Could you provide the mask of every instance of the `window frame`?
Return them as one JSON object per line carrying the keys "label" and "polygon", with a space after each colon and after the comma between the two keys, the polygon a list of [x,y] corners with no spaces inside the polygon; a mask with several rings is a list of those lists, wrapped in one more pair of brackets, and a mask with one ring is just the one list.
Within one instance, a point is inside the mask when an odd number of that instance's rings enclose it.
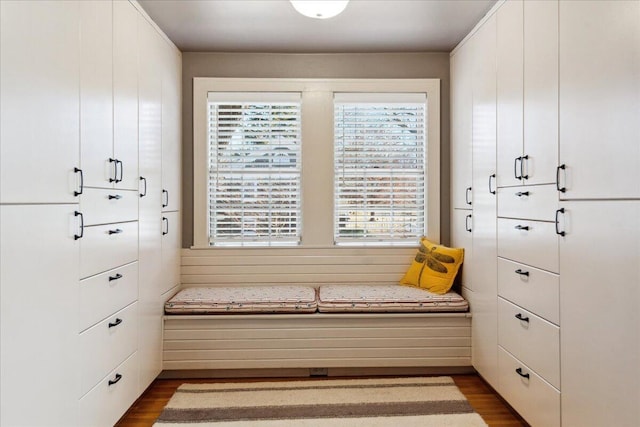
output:
{"label": "window frame", "polygon": [[[193,190],[194,248],[217,248],[209,245],[207,209],[208,205],[208,180],[207,100],[209,92],[298,92],[302,94],[301,121],[302,125],[301,194],[303,219],[300,245],[293,247],[320,248],[340,247],[334,244],[334,190],[333,169],[334,144],[333,109],[334,93],[345,92],[410,93],[427,93],[427,169],[425,191],[426,236],[435,241],[440,241],[440,79],[300,79],[258,78],[193,78]],[[363,242],[362,247],[372,247]],[[349,247],[360,247],[357,243]]]}

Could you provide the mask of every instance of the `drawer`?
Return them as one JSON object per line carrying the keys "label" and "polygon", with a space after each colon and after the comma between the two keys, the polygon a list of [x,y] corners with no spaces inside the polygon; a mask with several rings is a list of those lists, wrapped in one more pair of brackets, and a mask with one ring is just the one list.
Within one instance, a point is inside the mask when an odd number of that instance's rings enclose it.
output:
{"label": "drawer", "polygon": [[138,308],[136,302],[80,334],[81,368],[81,396],[85,394],[111,371],[137,350],[137,340]]}
{"label": "drawer", "polygon": [[497,202],[498,206],[497,211],[499,217],[516,218],[545,221],[555,221],[555,212],[558,208],[558,193],[555,185],[534,185],[536,186],[498,188],[497,193]]}
{"label": "drawer", "polygon": [[85,278],[96,274],[101,273],[137,260],[138,250],[138,222],[128,222],[126,223],[120,223],[96,226],[84,227],[84,235],[80,240],[80,278]]}
{"label": "drawer", "polygon": [[114,425],[138,397],[138,385],[139,369],[137,357],[137,353],[134,353],[115,369],[111,371],[88,393],[80,399],[79,404],[80,420],[79,425],[83,427],[101,427]]}
{"label": "drawer", "polygon": [[[523,362],[556,388],[560,389],[559,338],[559,328],[539,317],[499,297],[498,302],[498,343],[516,357]],[[521,321],[518,317],[526,319]]]}
{"label": "drawer", "polygon": [[79,332],[84,330],[137,300],[138,294],[138,263],[135,262],[80,281],[80,317]]}
{"label": "drawer", "polygon": [[93,225],[113,223],[119,222],[134,221],[138,220],[138,205],[139,193],[136,191],[130,191],[110,189],[102,189],[86,188],[80,198],[80,208],[84,216],[85,226]]}
{"label": "drawer", "polygon": [[559,326],[559,275],[511,261],[498,257],[498,292],[500,296],[520,306]]}
{"label": "drawer", "polygon": [[[545,381],[527,366],[514,357],[502,348],[498,346],[498,382],[501,395],[532,427],[555,427],[560,426],[560,392]],[[523,375],[529,375],[526,379],[516,372],[518,368]]]}
{"label": "drawer", "polygon": [[559,273],[558,237],[555,231],[555,223],[512,219],[498,218],[498,256],[549,271]]}

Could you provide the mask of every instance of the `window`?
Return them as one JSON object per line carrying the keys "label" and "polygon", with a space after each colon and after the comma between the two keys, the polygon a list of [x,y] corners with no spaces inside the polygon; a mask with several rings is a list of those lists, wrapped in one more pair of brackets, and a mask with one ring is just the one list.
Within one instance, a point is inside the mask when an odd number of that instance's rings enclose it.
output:
{"label": "window", "polygon": [[[265,249],[264,254],[288,256],[302,249],[321,254],[327,248],[340,248],[341,253],[351,253],[353,246],[415,246],[423,234],[435,241],[440,239],[439,79],[315,79],[195,78],[193,100],[194,163],[193,176],[193,247],[198,248],[221,248],[255,246],[289,246],[278,250]],[[363,249],[360,254],[367,255],[370,249]]]}
{"label": "window", "polygon": [[209,245],[262,245],[269,246],[299,244],[300,235],[300,94],[288,93],[208,93],[209,170]]}
{"label": "window", "polygon": [[334,239],[337,244],[351,244],[382,243],[389,244],[416,242],[425,232],[425,220],[426,111],[426,94],[391,94],[339,93],[334,96],[334,183],[335,187],[334,208]]}

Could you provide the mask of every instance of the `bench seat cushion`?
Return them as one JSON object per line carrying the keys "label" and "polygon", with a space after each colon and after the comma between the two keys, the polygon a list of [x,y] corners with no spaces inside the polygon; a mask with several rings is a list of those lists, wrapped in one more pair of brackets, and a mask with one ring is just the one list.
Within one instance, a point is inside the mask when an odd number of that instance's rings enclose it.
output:
{"label": "bench seat cushion", "polygon": [[324,285],[319,288],[318,303],[318,311],[323,312],[464,312],[468,310],[468,303],[463,297],[456,293],[451,291],[442,295],[433,293],[423,289],[397,285]]}
{"label": "bench seat cushion", "polygon": [[310,286],[284,285],[277,286],[245,286],[197,287],[183,289],[165,303],[165,313],[170,314],[237,314],[260,313],[312,313],[317,310],[316,289]]}

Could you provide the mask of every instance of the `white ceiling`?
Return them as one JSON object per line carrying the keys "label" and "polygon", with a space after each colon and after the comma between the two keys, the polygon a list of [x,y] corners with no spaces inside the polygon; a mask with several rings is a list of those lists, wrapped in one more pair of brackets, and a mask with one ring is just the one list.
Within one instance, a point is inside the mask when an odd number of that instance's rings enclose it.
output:
{"label": "white ceiling", "polygon": [[494,4],[497,0],[351,0],[345,11],[335,18],[324,20],[308,18],[297,13],[288,0],[137,0],[159,26],[182,51],[219,52],[276,52],[280,53],[353,52],[450,52]]}

